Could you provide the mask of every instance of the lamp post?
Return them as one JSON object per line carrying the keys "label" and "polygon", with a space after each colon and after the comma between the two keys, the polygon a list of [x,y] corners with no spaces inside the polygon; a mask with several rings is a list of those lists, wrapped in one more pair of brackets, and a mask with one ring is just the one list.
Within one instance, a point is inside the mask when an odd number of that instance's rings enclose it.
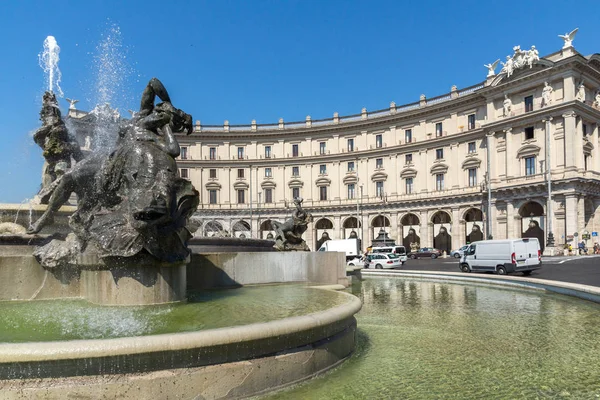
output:
{"label": "lamp post", "polygon": [[[364,240],[364,227],[362,223],[360,224],[361,240]],[[360,188],[360,203],[362,203],[363,195],[363,186],[361,183]],[[357,222],[358,224],[358,219]],[[358,231],[358,226],[357,229]]]}
{"label": "lamp post", "polygon": [[485,175],[485,178],[487,190],[487,196],[486,219],[486,236],[488,240],[494,239],[493,238],[491,226],[491,202],[492,200],[491,185],[491,140],[493,137],[493,133],[486,134],[487,165],[487,171]]}
{"label": "lamp post", "polygon": [[547,219],[546,227],[548,231],[546,247],[545,247],[550,255],[554,255],[554,247],[553,222],[552,188],[551,165],[550,157],[551,151],[550,147],[551,145],[550,134],[552,117],[544,118],[545,125],[546,141],[545,168],[547,183],[547,213],[546,211]]}
{"label": "lamp post", "polygon": [[258,190],[257,194],[258,194],[257,213],[257,238],[259,239],[263,239],[260,237],[262,232],[261,233],[260,218],[260,214],[261,200],[261,196],[262,192]]}

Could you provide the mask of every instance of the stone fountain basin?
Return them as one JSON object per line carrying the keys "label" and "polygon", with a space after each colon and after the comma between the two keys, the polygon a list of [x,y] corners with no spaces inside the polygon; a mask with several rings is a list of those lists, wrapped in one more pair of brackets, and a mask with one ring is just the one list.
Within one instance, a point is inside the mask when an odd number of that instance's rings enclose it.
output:
{"label": "stone fountain basin", "polygon": [[0,343],[0,388],[4,398],[49,398],[53,396],[95,397],[101,395],[122,398],[145,398],[144,392],[154,398],[233,398],[261,393],[309,378],[338,364],[351,354],[355,346],[356,321],[353,315],[361,309],[361,301],[349,293],[330,291],[342,301],[340,305],[315,313],[261,323],[193,332],[109,339],[18,343]]}

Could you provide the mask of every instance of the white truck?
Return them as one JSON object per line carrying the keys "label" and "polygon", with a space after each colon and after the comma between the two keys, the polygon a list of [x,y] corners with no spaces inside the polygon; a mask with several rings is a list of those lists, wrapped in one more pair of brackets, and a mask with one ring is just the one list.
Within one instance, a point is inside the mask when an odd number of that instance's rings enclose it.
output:
{"label": "white truck", "polygon": [[498,274],[503,275],[513,272],[521,272],[525,275],[529,275],[533,270],[541,268],[542,262],[539,240],[536,238],[523,238],[521,239],[491,240],[478,241],[470,245],[465,251],[459,262],[459,267],[463,272],[482,271],[496,272]]}
{"label": "white truck", "polygon": [[346,261],[349,266],[356,266],[361,265],[360,259],[361,255],[360,243],[359,239],[342,239],[338,240],[328,240],[322,244],[318,251],[341,252],[346,253]]}

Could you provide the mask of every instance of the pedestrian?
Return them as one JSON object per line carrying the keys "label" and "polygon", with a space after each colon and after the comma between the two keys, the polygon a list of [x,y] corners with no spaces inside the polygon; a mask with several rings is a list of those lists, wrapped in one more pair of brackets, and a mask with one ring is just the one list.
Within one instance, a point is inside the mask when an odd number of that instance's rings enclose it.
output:
{"label": "pedestrian", "polygon": [[593,253],[596,254],[600,254],[600,246],[597,241],[596,243],[595,241],[593,248]]}
{"label": "pedestrian", "polygon": [[585,242],[582,240],[578,245],[579,254],[582,255],[587,255],[588,253],[587,249],[585,245]]}
{"label": "pedestrian", "polygon": [[572,255],[573,252],[573,248],[571,243],[569,243],[568,246],[569,255]]}

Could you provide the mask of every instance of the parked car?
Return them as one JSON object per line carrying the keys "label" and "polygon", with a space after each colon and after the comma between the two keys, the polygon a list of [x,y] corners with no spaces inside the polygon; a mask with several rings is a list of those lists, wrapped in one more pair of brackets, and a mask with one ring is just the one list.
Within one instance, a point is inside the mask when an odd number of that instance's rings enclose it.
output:
{"label": "parked car", "polygon": [[373,254],[368,256],[370,259],[369,268],[381,269],[386,268],[386,269],[400,267],[402,264],[399,256],[395,254],[391,253],[387,254],[381,253]]}
{"label": "parked car", "polygon": [[426,248],[421,248],[419,249],[415,252],[411,252],[407,255],[412,259],[421,258],[426,258],[430,257],[430,258],[434,259],[440,256],[441,256],[441,252],[437,249],[429,247],[424,247]]}
{"label": "parked car", "polygon": [[407,253],[405,247],[403,246],[387,246],[383,247],[372,247],[369,253],[371,254],[380,253],[388,254],[392,253],[398,255],[403,265],[408,259]]}
{"label": "parked car", "polygon": [[457,258],[461,258],[464,254],[464,253],[469,246],[470,245],[465,245],[456,250],[453,250],[450,254],[452,257]]}
{"label": "parked car", "polygon": [[347,260],[347,266],[353,267],[358,266],[364,267],[364,264],[361,258],[356,256],[350,256],[346,258]]}
{"label": "parked car", "polygon": [[529,275],[533,270],[541,268],[542,260],[540,246],[539,242],[537,238],[524,238],[520,239],[492,240],[479,241],[470,245],[459,262],[459,267],[463,272],[480,271],[484,271],[495,272],[500,275],[504,275],[513,272],[521,272],[525,275]]}

